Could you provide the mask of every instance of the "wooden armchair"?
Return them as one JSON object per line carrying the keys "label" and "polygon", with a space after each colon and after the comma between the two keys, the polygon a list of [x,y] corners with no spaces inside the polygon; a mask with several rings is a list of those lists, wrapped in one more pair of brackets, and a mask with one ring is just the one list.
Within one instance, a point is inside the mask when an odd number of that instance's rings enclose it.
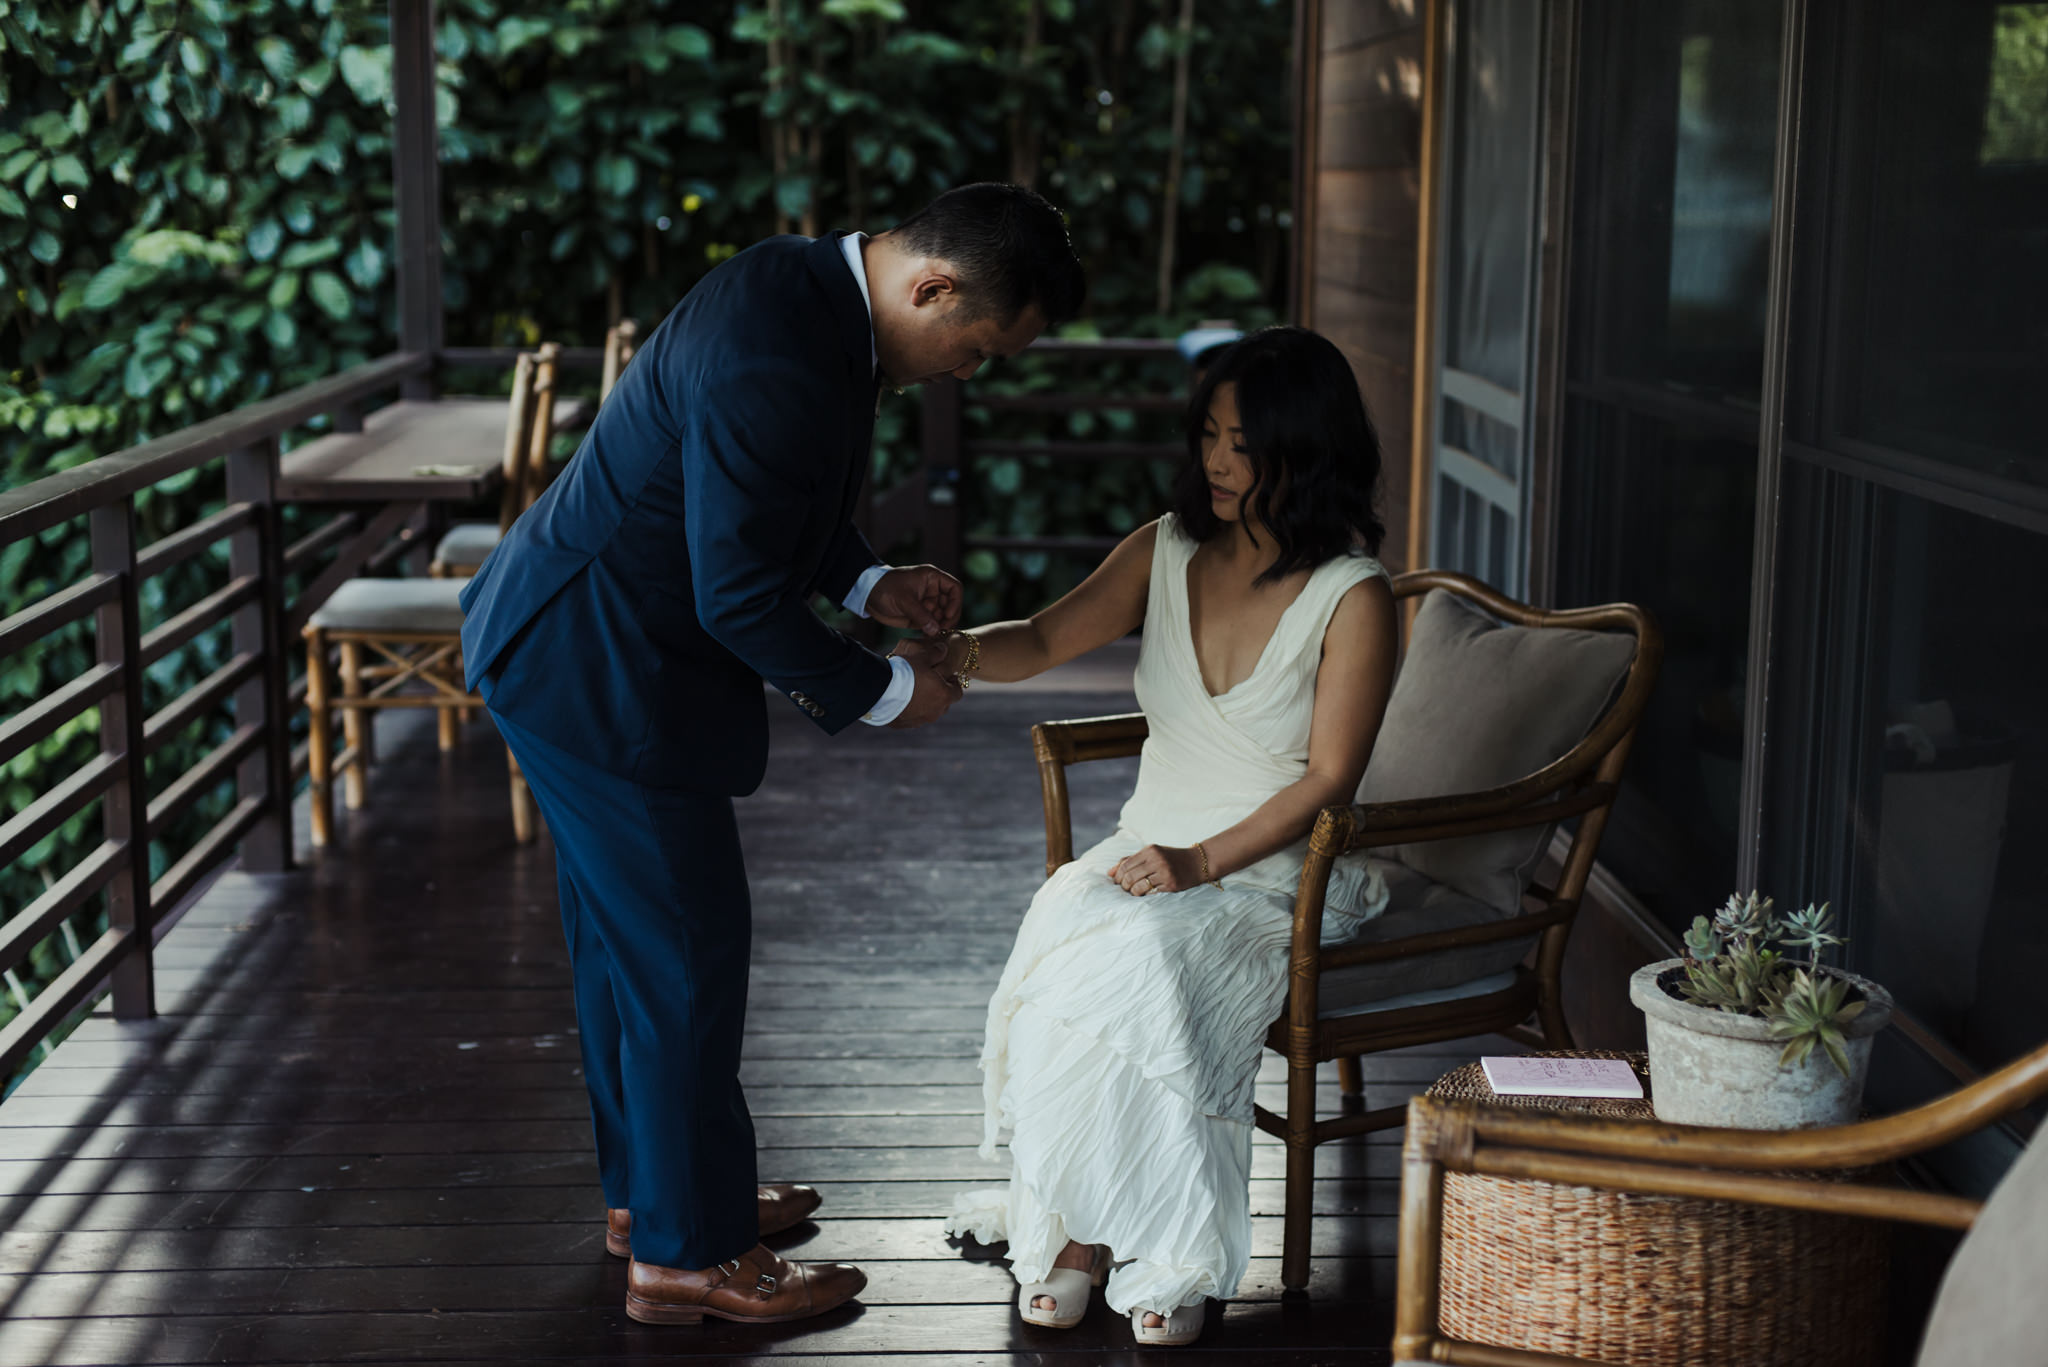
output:
{"label": "wooden armchair", "polygon": [[[1361,1092],[1359,1057],[1364,1053],[1500,1031],[1543,1048],[1571,1048],[1558,985],[1566,944],[1661,656],[1661,634],[1648,613],[1630,604],[1549,612],[1516,602],[1463,575],[1417,570],[1391,580],[1397,600],[1439,591],[1447,600],[1423,603],[1363,792],[1372,793],[1398,708],[1422,717],[1441,706],[1416,666],[1418,639],[1452,617],[1471,617],[1471,624],[1560,633],[1626,633],[1625,666],[1600,675],[1581,690],[1586,715],[1565,720],[1564,752],[1461,792],[1328,808],[1312,831],[1294,912],[1287,1002],[1266,1043],[1289,1060],[1288,1105],[1285,1117],[1257,1107],[1256,1123],[1288,1146],[1283,1284],[1296,1292],[1308,1282],[1315,1146],[1326,1141],[1402,1125],[1406,1110],[1398,1106],[1317,1119],[1314,1078],[1319,1063],[1338,1059],[1344,1093]],[[1139,754],[1148,730],[1142,714],[1040,724],[1033,730],[1046,814],[1048,874],[1073,858],[1066,767],[1075,763]],[[1508,878],[1509,894],[1490,903],[1409,866],[1420,846],[1499,833],[1520,831],[1530,853]],[[1350,943],[1322,943],[1325,900],[1336,860],[1366,850],[1385,850],[1391,904]],[[1511,702],[1546,707],[1545,680],[1573,667],[1560,657],[1550,670],[1496,670],[1517,677],[1483,679]],[[1555,889],[1528,879],[1552,827],[1578,817]],[[1475,723],[1460,734],[1415,737],[1449,753],[1456,743],[1486,745],[1487,727]],[[1484,616],[1448,606],[1449,599],[1483,611]]]}
{"label": "wooden armchair", "polygon": [[2048,1147],[2037,1139],[1986,1203],[1950,1195],[1799,1174],[1878,1169],[1954,1141],[2048,1095],[2048,1044],[1946,1097],[1889,1117],[1844,1126],[1794,1131],[1758,1131],[1613,1120],[1418,1097],[1409,1103],[1403,1159],[1394,1358],[1399,1363],[1459,1363],[1498,1367],[1561,1367],[1588,1359],[1455,1339],[1440,1331],[1439,1294],[1443,1252],[1444,1173],[1456,1171],[1624,1192],[1721,1200],[1746,1205],[1899,1221],[1971,1231],[1950,1263],[1918,1361],[1922,1367],[1972,1367],[2040,1360],[2048,1318],[2038,1294],[2048,1192]]}

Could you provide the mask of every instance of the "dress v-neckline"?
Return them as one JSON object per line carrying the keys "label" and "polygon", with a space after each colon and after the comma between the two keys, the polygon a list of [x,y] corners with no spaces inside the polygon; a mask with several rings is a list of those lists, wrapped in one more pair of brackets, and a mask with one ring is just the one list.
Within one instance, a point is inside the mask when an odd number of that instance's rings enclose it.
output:
{"label": "dress v-neckline", "polygon": [[1204,695],[1212,702],[1220,702],[1252,682],[1263,670],[1274,645],[1295,608],[1305,596],[1317,572],[1312,570],[1293,598],[1282,611],[1262,647],[1251,671],[1221,692],[1211,692],[1203,673],[1193,621],[1193,593],[1188,577],[1193,568],[1194,553],[1190,551],[1181,569],[1181,585],[1184,602],[1184,636],[1191,654],[1197,680]]}

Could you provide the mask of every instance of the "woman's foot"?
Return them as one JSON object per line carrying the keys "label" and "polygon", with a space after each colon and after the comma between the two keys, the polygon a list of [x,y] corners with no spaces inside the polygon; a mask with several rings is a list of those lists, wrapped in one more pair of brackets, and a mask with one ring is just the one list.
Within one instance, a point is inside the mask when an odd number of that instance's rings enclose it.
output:
{"label": "woman's foot", "polygon": [[1130,1312],[1134,1336],[1140,1346],[1182,1346],[1193,1342],[1201,1334],[1206,1315],[1206,1298],[1191,1305],[1178,1307],[1167,1315],[1137,1307]]}
{"label": "woman's foot", "polygon": [[1072,1328],[1085,1315],[1092,1288],[1102,1285],[1109,1267],[1109,1251],[1103,1247],[1070,1241],[1055,1259],[1054,1268],[1042,1282],[1030,1283],[1020,1287],[1019,1304],[1020,1314],[1026,1322],[1043,1327]]}

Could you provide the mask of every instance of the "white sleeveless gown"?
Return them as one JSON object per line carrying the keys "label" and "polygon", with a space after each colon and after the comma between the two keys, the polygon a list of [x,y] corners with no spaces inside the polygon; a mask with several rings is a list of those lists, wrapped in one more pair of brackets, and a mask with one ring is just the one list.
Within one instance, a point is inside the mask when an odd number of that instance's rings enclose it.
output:
{"label": "white sleeveless gown", "polygon": [[[1135,687],[1149,726],[1136,787],[1113,834],[1050,876],[1033,899],[989,1010],[981,1064],[987,1109],[983,1156],[993,1158],[1001,1130],[1009,1129],[1014,1174],[1007,1188],[968,1192],[957,1203],[946,1229],[990,1244],[1005,1239],[1019,1282],[1042,1280],[1069,1239],[1109,1245],[1119,1263],[1105,1291],[1113,1310],[1168,1309],[1234,1292],[1250,1258],[1249,1176],[1255,1079],[1265,1032],[1284,1002],[1293,899],[1306,851],[1306,839],[1210,886],[1134,898],[1107,879],[1108,868],[1148,843],[1185,847],[1232,827],[1306,772],[1315,683],[1326,626],[1345,591],[1384,570],[1360,554],[1321,565],[1286,611],[1251,676],[1219,697],[1207,693],[1194,653],[1186,581],[1193,543],[1170,514],[1159,523]],[[1360,855],[1340,860],[1332,878],[1324,939],[1344,939],[1386,905],[1385,886]]]}

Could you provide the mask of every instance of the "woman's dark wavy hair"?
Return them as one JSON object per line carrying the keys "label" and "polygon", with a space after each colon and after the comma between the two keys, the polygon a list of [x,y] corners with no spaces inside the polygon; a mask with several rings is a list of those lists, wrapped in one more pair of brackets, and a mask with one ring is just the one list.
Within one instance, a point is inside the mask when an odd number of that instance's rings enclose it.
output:
{"label": "woman's dark wavy hair", "polygon": [[1386,531],[1375,507],[1381,469],[1380,445],[1348,362],[1334,344],[1314,331],[1292,326],[1274,326],[1252,332],[1227,348],[1210,364],[1190,402],[1187,421],[1188,460],[1176,482],[1172,506],[1182,525],[1198,543],[1214,536],[1227,525],[1214,513],[1202,457],[1203,429],[1217,387],[1234,383],[1244,445],[1253,480],[1243,504],[1278,545],[1278,559],[1259,579],[1262,583],[1315,567],[1360,546],[1376,555]]}

